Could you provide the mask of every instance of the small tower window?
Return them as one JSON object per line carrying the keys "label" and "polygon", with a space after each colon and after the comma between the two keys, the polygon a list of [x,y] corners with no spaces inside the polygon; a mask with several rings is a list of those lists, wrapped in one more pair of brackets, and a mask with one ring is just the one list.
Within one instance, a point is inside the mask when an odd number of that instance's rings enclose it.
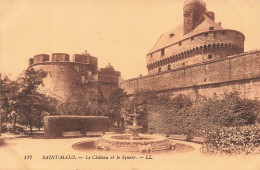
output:
{"label": "small tower window", "polygon": [[212,54],[209,54],[208,57],[208,59],[212,59],[213,55],[212,57]]}
{"label": "small tower window", "polygon": [[209,29],[210,30],[214,30],[214,26],[210,26]]}
{"label": "small tower window", "polygon": [[179,42],[179,46],[183,45],[182,44],[182,42]]}
{"label": "small tower window", "polygon": [[158,73],[162,72],[161,71],[161,67],[158,68]]}
{"label": "small tower window", "polygon": [[168,71],[171,70],[171,65],[168,65]]}
{"label": "small tower window", "polygon": [[170,36],[168,37],[173,38],[174,36],[174,34],[172,33],[168,35]]}
{"label": "small tower window", "polygon": [[161,56],[164,56],[165,54],[165,49],[162,49],[161,52]]}
{"label": "small tower window", "polygon": [[194,39],[194,37],[191,37],[191,41],[195,40]]}

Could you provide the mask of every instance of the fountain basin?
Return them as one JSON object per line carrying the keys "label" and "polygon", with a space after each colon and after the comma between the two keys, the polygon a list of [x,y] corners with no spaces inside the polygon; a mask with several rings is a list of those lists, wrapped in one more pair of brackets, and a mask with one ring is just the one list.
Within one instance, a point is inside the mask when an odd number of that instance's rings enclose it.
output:
{"label": "fountain basin", "polygon": [[130,125],[126,127],[130,128],[132,130],[142,129],[144,127],[140,126],[136,125],[137,126]]}
{"label": "fountain basin", "polygon": [[150,135],[140,134],[138,139],[132,139],[132,135],[128,134],[115,134],[113,135],[105,135],[101,138],[96,141],[95,142],[95,147],[100,149],[107,150],[119,151],[134,152],[148,152],[165,150],[170,148],[171,146],[170,140],[160,135]]}

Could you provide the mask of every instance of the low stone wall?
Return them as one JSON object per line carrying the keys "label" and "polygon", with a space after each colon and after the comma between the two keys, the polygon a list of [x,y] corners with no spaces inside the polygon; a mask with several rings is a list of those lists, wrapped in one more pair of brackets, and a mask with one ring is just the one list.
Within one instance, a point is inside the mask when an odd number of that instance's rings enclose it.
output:
{"label": "low stone wall", "polygon": [[92,131],[99,132],[104,132],[108,130],[109,120],[109,118],[104,116],[45,116],[44,119],[44,133],[45,137],[50,138],[62,137],[62,132],[76,131],[80,131],[84,136],[87,132],[94,132]]}

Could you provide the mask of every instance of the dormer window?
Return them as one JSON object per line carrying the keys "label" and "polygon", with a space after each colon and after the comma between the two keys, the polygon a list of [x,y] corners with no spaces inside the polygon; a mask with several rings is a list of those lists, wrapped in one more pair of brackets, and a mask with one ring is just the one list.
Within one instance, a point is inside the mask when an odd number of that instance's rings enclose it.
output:
{"label": "dormer window", "polygon": [[165,54],[165,49],[162,49],[161,52],[161,56],[164,56]]}
{"label": "dormer window", "polygon": [[172,33],[168,35],[170,36],[168,37],[173,38],[174,36],[174,34]]}
{"label": "dormer window", "polygon": [[214,30],[214,26],[210,26],[209,29],[210,30]]}

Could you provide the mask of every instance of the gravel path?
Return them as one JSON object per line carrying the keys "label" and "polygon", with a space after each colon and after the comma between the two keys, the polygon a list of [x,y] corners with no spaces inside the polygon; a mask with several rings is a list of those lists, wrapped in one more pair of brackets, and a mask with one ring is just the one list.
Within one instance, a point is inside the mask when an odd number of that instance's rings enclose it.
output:
{"label": "gravel path", "polygon": [[[72,145],[76,143],[89,140],[93,140],[95,138],[81,138],[59,139],[42,139],[22,138],[18,138],[11,135],[3,134],[2,138],[5,137],[4,144],[0,146],[0,169],[3,170],[15,169],[20,170],[36,170],[40,169],[49,170],[63,170],[102,169],[109,169],[113,170],[120,169],[144,169],[151,170],[149,169],[189,170],[260,170],[260,155],[254,156],[221,157],[207,157],[202,155],[199,151],[200,145],[181,141],[175,141],[179,143],[188,145],[194,148],[188,152],[178,151],[171,153],[159,153],[143,154],[121,153],[101,151],[78,151],[73,149]],[[25,159],[25,155],[32,155],[32,159]],[[62,155],[64,159],[55,159],[56,157],[61,158]],[[77,159],[67,159],[75,157]],[[52,155],[54,159],[50,159]],[[90,157],[90,159],[86,159],[86,157]],[[145,159],[145,157],[149,158],[153,159]],[[107,157],[109,159],[103,159]],[[121,159],[117,159],[118,156]],[[134,159],[135,156],[138,159]]]}

